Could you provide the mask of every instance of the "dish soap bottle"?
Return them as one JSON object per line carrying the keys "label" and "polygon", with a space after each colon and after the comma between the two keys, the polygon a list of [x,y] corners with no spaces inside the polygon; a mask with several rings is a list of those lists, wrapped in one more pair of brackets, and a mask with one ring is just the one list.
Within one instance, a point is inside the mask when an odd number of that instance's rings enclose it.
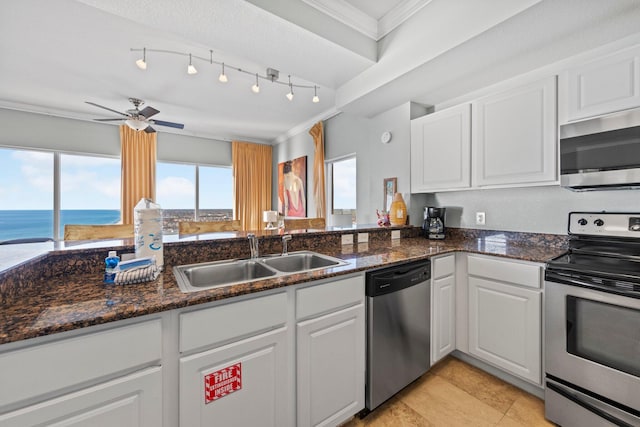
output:
{"label": "dish soap bottle", "polygon": [[389,217],[391,225],[397,226],[401,225],[405,225],[406,221],[407,214],[407,210],[406,205],[402,196],[400,193],[395,193],[390,209],[390,213]]}
{"label": "dish soap bottle", "polygon": [[120,259],[117,255],[117,251],[109,251],[108,256],[105,260],[105,266],[104,283],[111,284],[115,283],[115,269],[119,263]]}

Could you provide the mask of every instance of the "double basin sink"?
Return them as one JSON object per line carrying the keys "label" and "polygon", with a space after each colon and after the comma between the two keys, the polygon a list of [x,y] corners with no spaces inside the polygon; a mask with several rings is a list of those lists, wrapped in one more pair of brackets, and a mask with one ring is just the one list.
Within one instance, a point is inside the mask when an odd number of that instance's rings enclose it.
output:
{"label": "double basin sink", "polygon": [[340,259],[310,251],[299,251],[280,256],[269,256],[252,259],[228,260],[178,266],[172,268],[180,289],[184,292],[192,292],[222,287],[292,274],[305,272],[349,264]]}

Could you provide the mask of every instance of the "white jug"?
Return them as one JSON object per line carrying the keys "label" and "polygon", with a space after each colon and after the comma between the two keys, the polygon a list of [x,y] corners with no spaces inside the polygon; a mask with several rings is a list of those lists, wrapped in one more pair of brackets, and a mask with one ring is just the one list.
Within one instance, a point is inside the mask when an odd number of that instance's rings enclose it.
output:
{"label": "white jug", "polygon": [[163,224],[161,207],[150,199],[142,198],[136,205],[134,209],[135,254],[136,258],[149,257],[155,257],[157,265],[159,269],[163,269],[163,234],[162,230]]}

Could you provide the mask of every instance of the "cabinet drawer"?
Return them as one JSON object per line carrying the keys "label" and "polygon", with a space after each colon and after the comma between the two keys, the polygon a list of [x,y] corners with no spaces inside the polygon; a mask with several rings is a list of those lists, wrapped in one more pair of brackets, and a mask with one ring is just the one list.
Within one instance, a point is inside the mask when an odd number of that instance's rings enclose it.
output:
{"label": "cabinet drawer", "polygon": [[468,256],[468,274],[510,283],[532,288],[541,288],[541,269],[540,265],[496,259],[487,257]]}
{"label": "cabinet drawer", "polygon": [[432,259],[433,271],[433,278],[436,279],[447,276],[455,274],[455,255],[448,255],[446,256],[440,257]]}
{"label": "cabinet drawer", "polygon": [[245,336],[285,324],[287,312],[287,300],[286,293],[279,293],[273,295],[255,298],[180,314],[180,352],[184,352]]}
{"label": "cabinet drawer", "polygon": [[161,321],[159,319],[140,323],[81,335],[74,337],[0,354],[0,372],[2,372],[2,387],[0,387],[0,408],[31,398],[89,382],[140,366],[147,365],[160,360],[162,343],[161,332]]}
{"label": "cabinet drawer", "polygon": [[362,302],[364,298],[364,276],[359,276],[345,279],[300,289],[296,291],[296,318],[300,319],[335,310]]}

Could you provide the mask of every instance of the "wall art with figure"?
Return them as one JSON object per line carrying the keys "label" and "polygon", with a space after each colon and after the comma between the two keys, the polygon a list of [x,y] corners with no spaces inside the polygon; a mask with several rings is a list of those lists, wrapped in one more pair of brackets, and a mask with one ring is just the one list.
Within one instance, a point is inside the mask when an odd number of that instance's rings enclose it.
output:
{"label": "wall art with figure", "polygon": [[303,156],[295,159],[283,162],[278,164],[278,211],[286,217],[306,217],[306,184],[307,174],[306,170],[307,164],[307,156]]}

